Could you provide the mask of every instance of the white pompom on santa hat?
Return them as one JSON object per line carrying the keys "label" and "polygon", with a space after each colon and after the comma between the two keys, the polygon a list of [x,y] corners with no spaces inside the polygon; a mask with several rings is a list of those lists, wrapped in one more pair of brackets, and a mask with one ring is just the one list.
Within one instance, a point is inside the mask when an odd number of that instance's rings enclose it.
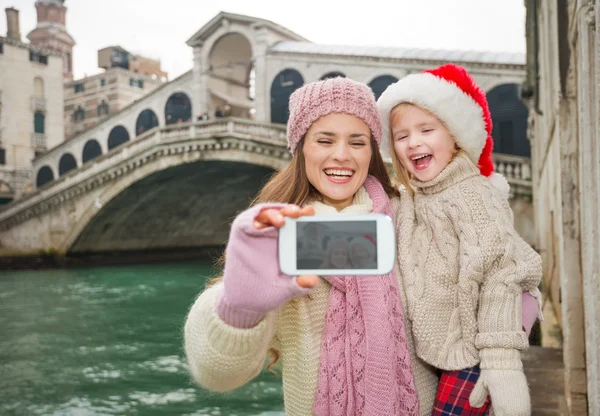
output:
{"label": "white pompom on santa hat", "polygon": [[459,147],[464,150],[478,167],[482,175],[489,178],[494,186],[508,198],[509,184],[503,176],[494,172],[494,163],[492,158],[493,142],[492,135],[492,121],[485,93],[463,67],[453,64],[446,64],[434,69],[428,70],[421,73],[408,75],[387,88],[380,97],[377,103],[384,128],[381,147],[383,155],[389,158],[390,144],[390,113],[395,106],[402,103],[414,104],[432,113],[444,123],[456,141]]}

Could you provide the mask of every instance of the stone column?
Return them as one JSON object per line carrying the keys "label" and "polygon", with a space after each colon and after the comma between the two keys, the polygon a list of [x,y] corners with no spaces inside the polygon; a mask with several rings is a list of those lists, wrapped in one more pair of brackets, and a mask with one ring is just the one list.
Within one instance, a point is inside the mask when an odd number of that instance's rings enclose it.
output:
{"label": "stone column", "polygon": [[579,102],[580,124],[579,138],[580,148],[580,182],[581,186],[580,199],[581,216],[580,220],[582,251],[582,265],[584,302],[588,412],[591,416],[600,414],[600,308],[597,303],[600,298],[600,262],[598,255],[600,248],[600,132],[600,97],[598,93],[600,82],[600,37],[596,29],[600,24],[600,12],[599,1],[590,0],[583,8],[579,18],[578,45],[579,65]]}
{"label": "stone column", "polygon": [[192,116],[193,118],[198,114],[202,113],[205,111],[209,111],[208,86],[207,64],[203,60],[203,49],[201,44],[194,46],[194,61],[192,87]]}
{"label": "stone column", "polygon": [[267,29],[263,26],[255,26],[256,35],[255,50],[253,50],[253,59],[255,75],[255,93],[254,104],[256,112],[254,117],[258,121],[270,121],[270,80],[267,79],[267,67],[266,56],[269,46]]}

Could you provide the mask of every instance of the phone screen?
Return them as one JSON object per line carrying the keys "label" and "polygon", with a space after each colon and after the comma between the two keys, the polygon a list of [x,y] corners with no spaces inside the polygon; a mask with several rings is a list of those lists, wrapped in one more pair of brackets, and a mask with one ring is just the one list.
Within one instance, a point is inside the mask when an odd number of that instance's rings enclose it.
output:
{"label": "phone screen", "polygon": [[297,270],[326,269],[377,269],[377,221],[330,221],[328,222],[297,222]]}

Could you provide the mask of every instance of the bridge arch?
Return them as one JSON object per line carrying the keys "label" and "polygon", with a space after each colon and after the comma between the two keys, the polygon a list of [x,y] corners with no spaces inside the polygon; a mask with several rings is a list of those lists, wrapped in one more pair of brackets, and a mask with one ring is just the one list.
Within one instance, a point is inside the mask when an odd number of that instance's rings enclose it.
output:
{"label": "bridge arch", "polygon": [[380,75],[371,80],[368,84],[374,94],[376,99],[378,99],[388,86],[398,81],[397,77],[390,75]]}
{"label": "bridge arch", "polygon": [[61,157],[59,161],[59,176],[62,176],[72,170],[76,169],[77,167],[77,163],[75,157],[70,153],[66,153],[61,156]]}
{"label": "bridge arch", "polygon": [[82,151],[82,164],[83,164],[101,155],[102,151],[101,147],[99,143],[96,139],[89,139],[85,144]]}
{"label": "bridge arch", "polygon": [[507,83],[496,86],[487,93],[487,97],[492,118],[493,127],[492,136],[494,140],[494,152],[518,156],[530,157],[531,153],[530,147],[530,143],[527,137],[527,129],[528,109],[522,101],[519,94],[519,85],[511,83]]}
{"label": "bridge arch", "polygon": [[109,135],[107,145],[108,143],[108,150],[110,150],[128,141],[129,141],[130,137],[128,132],[126,128],[121,125],[117,125],[111,129]]}
{"label": "bridge arch", "polygon": [[187,94],[183,92],[176,92],[171,94],[167,100],[164,108],[166,125],[169,125],[179,123],[191,122],[192,112],[191,100]]}
{"label": "bridge arch", "polygon": [[288,68],[279,72],[274,78],[271,85],[270,95],[271,99],[271,123],[277,123],[286,124],[289,117],[289,98],[293,92],[304,84],[304,80],[300,72],[292,68]]}
{"label": "bridge arch", "polygon": [[53,171],[51,167],[47,165],[43,165],[38,171],[36,175],[36,188],[42,187],[43,186],[51,182],[55,179],[55,176]]}
{"label": "bridge arch", "polygon": [[[282,162],[274,158],[250,163],[244,151],[226,151],[214,152],[209,160],[198,160],[186,163],[176,163],[181,160],[171,156],[159,157],[141,167],[143,174],[128,174],[111,183],[92,201],[87,204],[78,220],[70,230],[61,247],[64,252],[79,252],[88,251],[92,248],[102,250],[109,241],[120,241],[126,246],[129,233],[179,232],[183,233],[190,232],[199,234],[189,239],[190,243],[199,235],[202,226],[208,227],[217,224],[228,224],[235,214],[248,206],[248,202],[258,191],[266,179],[277,169],[282,168]],[[218,240],[206,240],[211,244],[220,245],[227,239],[227,226],[219,231]],[[206,215],[202,221],[198,219],[207,208],[215,218]],[[168,227],[175,227],[177,231],[161,229],[166,223]],[[204,198],[189,198],[190,192]],[[140,227],[144,227],[143,231],[133,231]],[[145,195],[142,201],[139,197],[140,193]],[[228,205],[232,197],[235,203]],[[214,211],[210,206],[220,208]],[[148,241],[156,239],[149,236]],[[168,248],[156,246],[152,248]]]}
{"label": "bridge arch", "polygon": [[158,119],[156,114],[153,110],[148,108],[142,111],[138,116],[136,120],[135,132],[136,136],[138,136],[155,127],[159,125]]}
{"label": "bridge arch", "polygon": [[253,67],[253,47],[251,41],[245,34],[235,31],[230,31],[217,38],[210,48],[208,56],[208,88],[209,98],[208,109],[198,109],[199,112],[208,111],[210,116],[228,116],[248,118],[254,106],[252,99],[251,78]]}
{"label": "bridge arch", "polygon": [[330,78],[341,77],[345,78],[346,76],[345,74],[339,71],[332,71],[330,72],[329,72],[320,77],[320,80],[325,80]]}

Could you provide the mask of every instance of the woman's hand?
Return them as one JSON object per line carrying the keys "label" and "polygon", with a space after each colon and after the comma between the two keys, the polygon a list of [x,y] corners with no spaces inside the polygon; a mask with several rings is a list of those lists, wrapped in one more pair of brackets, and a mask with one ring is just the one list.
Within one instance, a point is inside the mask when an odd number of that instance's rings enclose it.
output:
{"label": "woman's hand", "polygon": [[[254,227],[258,230],[271,226],[281,228],[285,223],[285,217],[296,218],[307,215],[314,215],[314,208],[309,206],[301,208],[299,206],[290,204],[280,209],[268,209],[262,210],[253,222]],[[303,288],[310,288],[314,287],[318,284],[319,280],[318,276],[310,275],[305,275],[296,277],[296,283]]]}
{"label": "woman's hand", "polygon": [[284,224],[286,216],[296,218],[302,215],[314,214],[313,208],[302,208],[286,204],[260,204],[249,209],[238,215],[232,225],[228,244],[223,278],[224,289],[217,305],[218,315],[229,325],[239,328],[251,328],[263,319],[268,312],[275,310],[294,298],[308,294],[319,283],[318,276],[307,276],[291,277],[283,274],[280,269],[278,259],[278,238],[279,228]]}
{"label": "woman's hand", "polygon": [[271,208],[262,210],[255,219],[253,225],[258,230],[271,226],[274,226],[280,229],[285,223],[285,217],[296,218],[306,215],[314,215],[314,208],[309,206],[302,208],[291,204],[279,209],[275,209]]}

